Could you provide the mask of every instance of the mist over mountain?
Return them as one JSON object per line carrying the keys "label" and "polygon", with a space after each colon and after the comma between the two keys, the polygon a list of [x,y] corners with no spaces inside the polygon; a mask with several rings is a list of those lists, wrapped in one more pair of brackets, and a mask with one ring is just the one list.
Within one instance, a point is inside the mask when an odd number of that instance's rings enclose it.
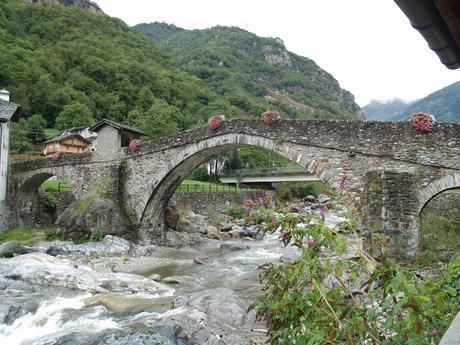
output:
{"label": "mist over mountain", "polygon": [[442,122],[460,123],[460,82],[456,82],[429,95],[421,99],[411,102],[407,102],[397,99],[389,101],[373,101],[362,109],[367,119],[373,120],[390,121],[403,121],[408,120],[413,112],[423,111],[434,115],[437,121]]}

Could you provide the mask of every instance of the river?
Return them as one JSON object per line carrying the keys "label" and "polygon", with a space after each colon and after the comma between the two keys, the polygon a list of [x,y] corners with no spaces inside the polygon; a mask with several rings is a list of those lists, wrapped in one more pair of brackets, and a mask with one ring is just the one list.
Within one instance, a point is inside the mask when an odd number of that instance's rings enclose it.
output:
{"label": "river", "polygon": [[[31,253],[29,258],[17,262],[26,266],[20,273],[11,273],[16,267],[6,268],[8,260],[21,259],[0,259],[0,296],[10,307],[6,312],[2,302],[0,315],[9,314],[9,320],[0,325],[0,345],[138,344],[147,339],[146,344],[201,344],[239,344],[262,343],[265,339],[265,324],[254,322],[254,313],[246,314],[247,307],[263,293],[259,282],[260,264],[292,260],[298,255],[296,246],[283,247],[278,239],[278,234],[274,233],[257,240],[206,240],[194,248],[172,249],[163,248],[153,255],[132,257],[116,256],[110,257],[78,254],[74,251],[50,258],[54,260],[68,260],[79,269],[100,271],[109,276],[114,271],[128,272],[159,280],[159,294],[145,293],[145,280],[134,290],[127,282],[125,287],[116,288],[99,285],[107,289],[100,293],[79,286],[55,281],[54,271],[46,266],[41,277],[30,276],[28,270],[41,270],[32,265],[43,258],[48,266],[48,255]],[[326,224],[333,227],[344,221],[339,215],[342,211],[329,210],[326,216]],[[166,337],[151,340],[145,330],[151,327]],[[18,317],[11,316],[11,306],[17,306]],[[23,311],[31,304],[30,312]],[[202,332],[197,336],[194,327]],[[112,334],[119,334],[117,342]],[[215,334],[215,340],[211,339],[210,335]]]}

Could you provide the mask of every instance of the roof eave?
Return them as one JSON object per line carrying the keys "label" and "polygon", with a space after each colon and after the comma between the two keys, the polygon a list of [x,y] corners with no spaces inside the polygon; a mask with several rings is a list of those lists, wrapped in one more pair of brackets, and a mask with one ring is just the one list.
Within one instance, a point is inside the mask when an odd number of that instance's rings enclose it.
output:
{"label": "roof eave", "polygon": [[446,24],[438,8],[432,0],[394,0],[410,21],[412,26],[421,34],[428,44],[430,48],[436,53],[443,64],[450,69],[456,69],[460,68],[460,48],[450,30]]}

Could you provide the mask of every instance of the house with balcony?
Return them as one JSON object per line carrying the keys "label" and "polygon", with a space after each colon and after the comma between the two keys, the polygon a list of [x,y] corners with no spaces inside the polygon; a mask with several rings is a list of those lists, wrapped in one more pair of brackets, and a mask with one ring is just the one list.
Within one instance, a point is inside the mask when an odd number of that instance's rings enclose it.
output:
{"label": "house with balcony", "polygon": [[51,156],[55,154],[63,155],[68,154],[76,154],[86,152],[91,145],[91,141],[83,137],[77,133],[67,133],[46,141],[43,143],[42,154],[45,156]]}

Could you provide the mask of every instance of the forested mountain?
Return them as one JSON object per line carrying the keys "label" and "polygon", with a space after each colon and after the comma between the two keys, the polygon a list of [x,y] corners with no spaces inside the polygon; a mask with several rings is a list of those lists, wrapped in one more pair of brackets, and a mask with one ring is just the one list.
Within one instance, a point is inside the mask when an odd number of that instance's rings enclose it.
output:
{"label": "forested mountain", "polygon": [[13,128],[12,147],[14,152],[32,151],[44,139],[43,128],[47,127],[60,129],[93,123],[104,117],[138,126],[153,139],[205,123],[212,114],[224,114],[228,117],[257,116],[269,108],[277,109],[285,116],[304,118],[354,118],[360,111],[351,94],[341,89],[335,79],[310,60],[287,52],[280,40],[261,38],[237,28],[217,28],[201,31],[188,31],[172,26],[158,24],[155,33],[150,36],[163,43],[169,40],[176,48],[166,52],[144,35],[118,19],[109,17],[97,9],[90,0],[1,0],[0,5],[0,87],[11,91],[11,100],[23,106],[23,120]]}
{"label": "forested mountain", "polygon": [[104,13],[103,12],[99,6],[95,3],[89,0],[22,0],[25,2],[31,4],[39,5],[48,4],[65,6],[70,7],[76,7],[82,9],[96,12],[100,13]]}
{"label": "forested mountain", "polygon": [[435,116],[436,120],[440,122],[447,122],[460,123],[460,82],[456,82],[421,99],[413,102],[405,103],[399,100],[384,102],[372,101],[370,104],[363,108],[366,118],[376,120],[384,120],[399,121],[408,120],[411,113],[419,111],[427,112]]}
{"label": "forested mountain", "polygon": [[47,127],[62,126],[76,126],[88,121],[93,122],[104,117],[138,125],[155,137],[189,128],[197,123],[206,121],[213,113],[239,114],[239,110],[213,91],[199,79],[182,70],[158,47],[150,40],[121,21],[102,14],[71,7],[29,5],[19,0],[0,1],[0,89],[5,88],[9,90],[13,101],[23,106],[25,119],[35,115],[45,118]]}
{"label": "forested mountain", "polygon": [[352,94],[340,88],[339,83],[328,73],[320,68],[314,61],[287,51],[281,39],[264,38],[235,27],[215,27],[203,30],[186,30],[164,23],[138,24],[135,28],[149,37],[165,49],[178,65],[207,83],[213,90],[247,115],[256,115],[269,108],[277,110],[286,116],[297,118],[355,118],[361,115],[361,111]]}

